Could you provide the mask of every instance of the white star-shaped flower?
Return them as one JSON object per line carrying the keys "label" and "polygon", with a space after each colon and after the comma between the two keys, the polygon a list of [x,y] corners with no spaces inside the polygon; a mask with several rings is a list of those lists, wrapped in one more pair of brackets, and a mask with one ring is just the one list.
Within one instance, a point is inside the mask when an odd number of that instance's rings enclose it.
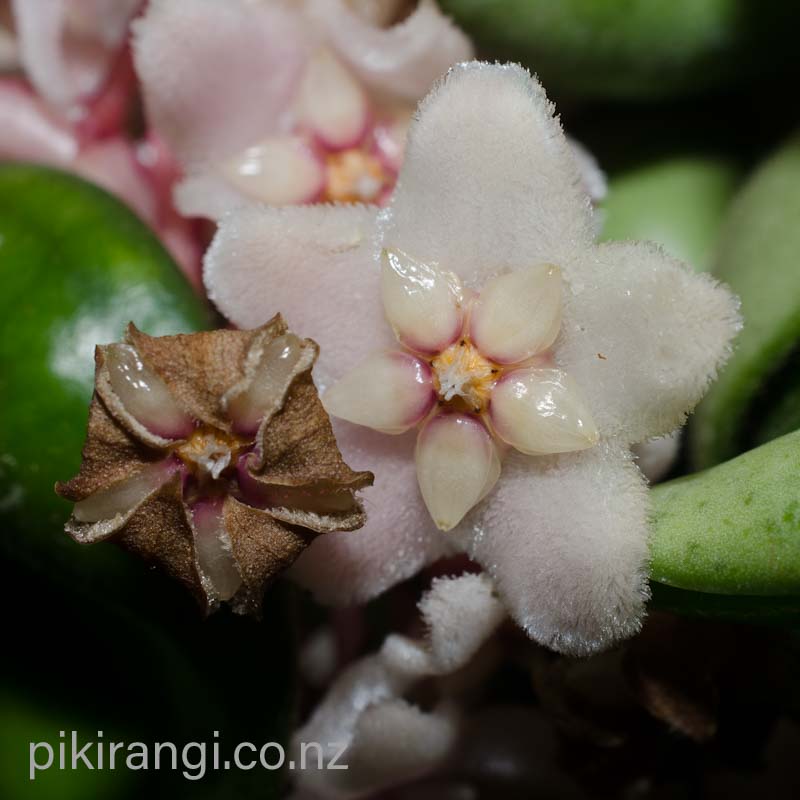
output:
{"label": "white star-shaped flower", "polygon": [[[472,63],[456,66],[423,102],[409,133],[406,157],[390,205],[377,215],[366,207],[250,208],[229,216],[223,223],[206,261],[206,282],[212,299],[236,325],[256,326],[278,310],[322,345],[317,376],[332,411],[396,435],[341,421],[335,430],[347,461],[375,471],[375,486],[364,493],[369,522],[359,534],[331,534],[315,542],[295,565],[294,576],[326,602],[365,601],[449,551],[464,550],[490,574],[510,615],[535,639],[561,652],[586,655],[638,630],[647,597],[648,489],[630,454],[630,445],[671,432],[682,424],[726,358],[739,323],[736,298],[709,277],[695,273],[650,243],[595,244],[592,209],[574,156],[541,86],[521,67]],[[396,431],[422,425],[419,447],[414,432]],[[398,351],[393,327],[405,349]]]}

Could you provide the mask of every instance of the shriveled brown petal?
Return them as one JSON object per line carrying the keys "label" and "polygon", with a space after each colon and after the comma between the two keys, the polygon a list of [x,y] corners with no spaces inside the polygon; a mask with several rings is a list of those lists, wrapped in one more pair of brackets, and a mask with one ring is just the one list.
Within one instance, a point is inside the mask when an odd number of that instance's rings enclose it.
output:
{"label": "shriveled brown petal", "polygon": [[178,402],[196,419],[225,431],[231,431],[231,426],[220,401],[228,390],[242,379],[243,366],[251,346],[262,330],[270,330],[276,336],[286,332],[286,326],[279,315],[258,330],[224,330],[159,337],[151,337],[141,332],[131,323],[125,337],[136,349],[143,362],[162,378]]}
{"label": "shriveled brown petal", "polygon": [[243,585],[234,598],[234,604],[238,604],[241,609],[259,618],[264,590],[268,583],[287,568],[302,552],[313,537],[312,533],[284,524],[266,512],[241,503],[234,498],[228,496],[223,507],[224,524],[230,538],[232,550],[242,576]]}
{"label": "shriveled brown petal", "polygon": [[181,476],[176,474],[160,491],[145,501],[113,538],[113,540],[148,563],[158,567],[168,575],[182,583],[196,598],[205,611],[209,610],[209,604],[196,563],[193,532],[182,497]]}
{"label": "shriveled brown petal", "polygon": [[[329,418],[321,404],[309,371],[296,378],[288,392],[283,408],[264,420],[258,435],[256,452],[248,463],[248,476],[257,482],[258,489],[269,505],[289,508],[298,514],[292,521],[318,531],[351,530],[364,524],[363,512],[353,492],[373,483],[374,476],[369,471],[353,471],[344,461],[336,443]],[[326,522],[320,512],[330,517]],[[304,511],[313,516],[299,515]]]}
{"label": "shriveled brown petal", "polygon": [[119,424],[96,392],[90,405],[86,440],[82,452],[82,461],[79,473],[69,481],[56,483],[56,492],[62,497],[73,502],[81,501],[90,495],[132,477],[148,464],[154,463],[164,458],[162,451],[144,446],[141,441]]}

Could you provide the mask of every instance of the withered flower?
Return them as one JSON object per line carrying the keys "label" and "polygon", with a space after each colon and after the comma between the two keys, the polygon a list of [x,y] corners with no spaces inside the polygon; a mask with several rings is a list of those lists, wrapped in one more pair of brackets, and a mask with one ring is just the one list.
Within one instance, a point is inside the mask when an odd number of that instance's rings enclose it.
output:
{"label": "withered flower", "polygon": [[373,483],[371,472],[354,472],[344,463],[310,374],[319,351],[315,342],[292,334],[279,315],[260,328],[150,338],[130,324],[123,343],[96,347],[96,381],[79,475],[55,488],[61,496],[76,503],[65,530],[80,544],[112,540],[161,568],[187,586],[208,612],[226,600],[238,611],[258,614],[265,584],[292,563],[315,535],[333,531],[351,531],[364,525],[365,513],[354,492]]}

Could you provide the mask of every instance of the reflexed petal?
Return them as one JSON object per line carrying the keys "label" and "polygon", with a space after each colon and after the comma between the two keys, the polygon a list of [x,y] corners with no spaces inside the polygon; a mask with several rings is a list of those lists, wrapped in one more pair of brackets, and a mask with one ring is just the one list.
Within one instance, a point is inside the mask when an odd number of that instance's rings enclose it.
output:
{"label": "reflexed petal", "polygon": [[499,437],[520,451],[533,456],[582,450],[597,444],[599,436],[590,412],[583,400],[579,388],[569,375],[560,370],[532,368],[514,371],[503,377],[492,391],[490,410],[492,426]]}
{"label": "reflexed petal", "polygon": [[49,3],[33,2],[29,0],[13,0],[13,9],[20,58],[26,72],[37,91],[47,102],[66,110],[73,104],[98,90],[108,74],[117,50],[123,46],[127,30],[127,23],[139,6],[139,0],[53,0]]}
{"label": "reflexed petal", "polygon": [[120,524],[123,517],[133,511],[150,495],[160,488],[179,468],[178,463],[171,458],[143,468],[135,475],[89,496],[85,499],[75,503],[72,516],[79,523],[92,523],[119,518]]}
{"label": "reflexed petal", "polygon": [[575,269],[581,279],[571,281],[565,294],[561,334],[555,350],[556,361],[578,384],[603,435],[618,436],[629,444],[672,432],[684,422],[686,414],[694,407],[731,351],[731,341],[740,325],[737,299],[709,276],[695,273],[654,245],[645,243],[609,243],[589,250]]}
{"label": "reflexed petal", "polygon": [[381,289],[385,314],[400,341],[412,349],[428,353],[441,352],[461,334],[463,316],[461,305],[461,289],[458,279],[452,274],[440,269],[437,265],[421,262],[401,251],[393,250],[384,250],[381,255]]}
{"label": "reflexed petal", "polygon": [[558,336],[561,320],[562,277],[560,269],[553,265],[543,264],[495,278],[483,287],[472,308],[470,319],[470,335],[481,353],[499,363],[508,364],[523,361],[549,348]]}
{"label": "reflexed petal", "polygon": [[298,121],[309,128],[325,146],[335,150],[356,146],[364,136],[368,121],[368,104],[365,92],[354,77],[334,54],[326,48],[320,48],[309,61],[298,95],[297,106]]}
{"label": "reflexed petal", "polygon": [[[325,29],[330,42],[341,59],[348,63],[362,81],[381,92],[402,97],[414,103],[429,90],[431,86],[451,65],[472,58],[473,52],[469,40],[431,0],[423,0],[399,23],[389,27],[379,27],[351,8],[342,0],[311,0],[307,3],[308,13]],[[368,5],[385,7],[387,3],[378,3],[368,0]]]}
{"label": "reflexed petal", "polygon": [[0,81],[0,158],[4,160],[34,161],[57,166],[66,166],[77,156],[78,144],[75,134],[65,122],[56,118],[32,92],[19,81],[4,79]]}
{"label": "reflexed petal", "polygon": [[222,511],[222,500],[198,502],[191,509],[191,515],[194,532],[194,542],[198,566],[202,576],[209,582],[210,586],[205,587],[210,599],[229,600],[234,596],[242,584],[242,578],[233,555],[230,538],[225,528]]}
{"label": "reflexed petal", "polygon": [[418,257],[448,265],[471,288],[479,288],[487,277],[504,268],[521,269],[536,263],[552,263],[563,267],[576,248],[588,246],[594,238],[591,207],[575,158],[540,84],[517,65],[492,65],[473,62],[455,66],[422,103],[409,131],[406,155],[392,205],[382,220],[383,246],[399,248]]}
{"label": "reflexed petal", "polygon": [[143,363],[134,347],[126,344],[113,344],[104,348],[104,359],[111,387],[127,412],[138,422],[151,432],[166,439],[179,439],[188,435],[193,427],[193,421],[189,414],[180,407],[161,378],[152,370]]}
{"label": "reflexed petal", "polygon": [[348,373],[323,395],[323,403],[329,414],[359,425],[363,425],[389,434],[399,434],[420,422],[432,407],[436,398],[430,367],[424,362],[407,353],[395,351],[376,354]]}
{"label": "reflexed petal", "polygon": [[483,425],[475,417],[459,414],[441,414],[432,419],[420,432],[416,449],[416,468],[420,491],[436,526],[441,530],[449,531],[492,489],[500,474],[500,460],[494,443]]}
{"label": "reflexed petal", "polygon": [[264,416],[282,405],[288,388],[298,374],[313,364],[317,351],[313,343],[288,332],[266,342],[262,347],[247,386],[243,391],[230,393],[222,399],[236,430],[241,433],[255,434]]}
{"label": "reflexed petal", "polygon": [[325,167],[321,160],[303,140],[297,137],[286,136],[270,138],[248,148],[238,156],[228,161],[221,170],[225,178],[240,192],[253,200],[273,205],[299,204],[313,201],[323,190],[325,183]]}
{"label": "reflexed petal", "polygon": [[607,647],[640,629],[647,591],[648,490],[626,447],[601,443],[588,451],[557,456],[532,458],[510,450],[503,464],[503,475],[491,497],[450,538],[462,541],[468,551],[494,578],[500,596],[513,618],[532,638],[546,646],[571,655],[586,655]]}
{"label": "reflexed petal", "polygon": [[280,311],[291,328],[302,332],[320,345],[320,356],[314,374],[321,391],[378,348],[393,346],[394,340],[384,317],[380,297],[380,269],[370,248],[376,210],[358,206],[338,207],[313,206],[302,208],[289,207],[281,209],[248,208],[224,218],[206,257],[204,279],[210,297],[223,314],[240,327],[255,327]]}
{"label": "reflexed petal", "polygon": [[347,463],[368,465],[375,474],[375,484],[359,492],[368,516],[363,528],[353,533],[328,533],[315,539],[291,569],[290,574],[302,586],[311,590],[318,601],[330,604],[347,605],[365,602],[415,574],[426,565],[448,552],[449,542],[434,527],[419,494],[413,457],[415,438],[413,434],[390,436],[342,421],[333,420],[337,442]]}
{"label": "reflexed petal", "polygon": [[669,473],[677,458],[681,441],[681,431],[677,430],[671,434],[636,444],[632,447],[632,451],[637,460],[638,467],[650,483],[656,483]]}
{"label": "reflexed petal", "polygon": [[278,126],[294,99],[309,55],[317,45],[315,34],[299,15],[281,3],[256,3],[245,0],[230,0],[220,3],[203,0],[160,0],[148,3],[145,15],[134,23],[134,55],[150,121],[185,165],[204,165],[223,160],[270,135],[280,133]]}

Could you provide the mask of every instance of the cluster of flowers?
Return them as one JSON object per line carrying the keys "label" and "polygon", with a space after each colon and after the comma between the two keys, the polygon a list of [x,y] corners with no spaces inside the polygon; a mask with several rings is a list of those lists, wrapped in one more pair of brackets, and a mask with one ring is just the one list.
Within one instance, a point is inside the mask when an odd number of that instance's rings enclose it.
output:
{"label": "cluster of flowers", "polygon": [[[256,330],[280,312],[291,327],[321,346],[314,376],[344,460],[375,473],[348,480],[364,502],[349,509],[363,527],[317,522],[311,545],[285,544],[290,576],[327,604],[363,603],[446,556],[465,553],[484,573],[438,581],[420,606],[430,631],[425,642],[390,636],[380,653],[344,672],[297,740],[349,741],[349,771],[301,775],[298,779],[319,795],[360,794],[435,767],[455,739],[455,718],[440,710],[425,714],[402,700],[412,684],[462,667],[507,615],[539,643],[569,655],[589,655],[640,629],[647,597],[648,486],[631,449],[679,429],[727,356],[740,319],[730,292],[648,243],[597,244],[596,203],[603,181],[590,157],[566,138],[542,87],[521,67],[474,62],[469,41],[430,1],[370,3],[340,0],[152,0],[131,26],[134,73],[127,69],[127,25],[140,4],[95,2],[96,14],[77,15],[78,3],[61,0],[58,31],[35,18],[35,2],[13,3],[7,58],[18,55],[39,95],[15,83],[2,84],[2,100],[17,110],[0,148],[34,147],[21,154],[91,175],[125,197],[160,231],[195,277],[198,243],[187,220],[201,218],[218,224],[202,268],[206,294],[235,327]],[[223,420],[202,441],[182,429],[183,414],[162,384],[180,399],[165,361],[148,380],[165,402],[138,415],[136,392],[108,389],[105,404],[144,423],[144,443],[160,428],[159,413],[173,418],[163,446],[212,476],[245,455]],[[236,501],[192,500],[206,573],[188,582],[208,600],[252,599]],[[109,535],[108,517],[127,513],[132,494],[90,479],[71,486],[77,509],[70,531],[85,540]],[[147,341],[134,331],[128,344],[106,351],[101,372],[111,387],[115,369],[145,369]],[[138,146],[123,138],[120,95],[138,87],[144,98],[148,134]],[[137,504],[184,469],[170,454],[133,487]],[[113,149],[137,180],[125,183],[101,154]],[[240,480],[267,481],[262,462],[240,475]],[[275,537],[275,512],[255,514]],[[147,203],[131,189],[147,186]]]}

